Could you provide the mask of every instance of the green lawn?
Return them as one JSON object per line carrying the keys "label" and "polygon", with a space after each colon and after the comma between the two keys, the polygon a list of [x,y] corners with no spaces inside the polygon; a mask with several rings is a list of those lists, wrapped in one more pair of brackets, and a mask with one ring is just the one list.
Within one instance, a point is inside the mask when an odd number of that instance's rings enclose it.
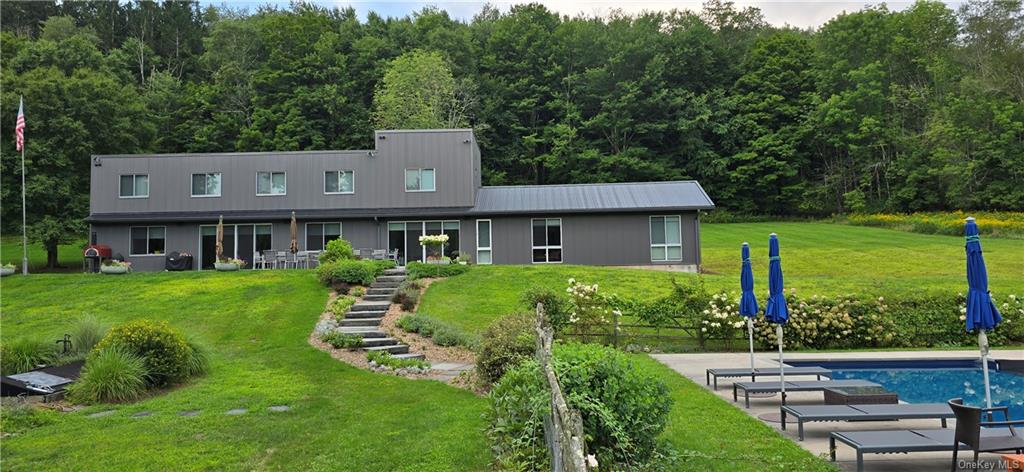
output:
{"label": "green lawn", "polygon": [[[21,236],[14,236],[6,235],[0,238],[0,264],[10,263],[15,265],[20,273],[23,254]],[[58,246],[58,264],[65,267],[60,270],[75,271],[80,271],[82,266],[82,246],[85,244],[85,240],[71,244]],[[30,272],[35,272],[45,270],[47,255],[41,244],[29,242],[28,253]]]}
{"label": "green lawn", "polygon": [[[184,386],[135,404],[94,406],[75,413],[46,413],[34,419],[41,424],[31,427],[6,415],[2,448],[5,470],[221,470],[487,470],[490,458],[481,417],[487,400],[434,381],[412,381],[352,368],[309,346],[306,340],[328,296],[309,271],[264,271],[235,273],[139,273],[123,276],[56,274],[2,279],[4,340],[24,336],[57,338],[73,318],[89,313],[111,323],[138,318],[162,319],[197,338],[212,349],[212,373]],[[641,366],[652,370],[670,386],[676,402],[665,436],[684,458],[676,470],[828,470],[828,465],[690,381],[643,355],[635,356]],[[267,405],[291,405],[292,412],[267,413]],[[238,407],[250,409],[248,415],[226,416],[223,412]],[[112,416],[88,419],[87,414],[114,408]],[[202,410],[198,417],[178,416],[184,410]],[[152,416],[132,419],[133,412],[152,411]]]}
{"label": "green lawn", "polygon": [[[779,234],[786,287],[805,295],[861,294],[894,297],[904,294],[932,291],[965,292],[966,288],[963,239],[959,237],[917,234],[885,229],[821,223],[787,223],[702,224],[702,251],[707,285],[712,289],[738,290],[740,244],[745,240],[751,244],[757,290],[760,295],[766,291],[768,233],[774,231]],[[418,311],[447,321],[469,331],[478,332],[497,316],[526,308],[520,304],[521,294],[533,285],[563,290],[571,276],[584,283],[598,283],[601,291],[627,297],[655,298],[669,293],[671,278],[690,278],[696,275],[649,270],[558,265],[530,266],[476,266],[470,273],[432,284],[424,296]],[[983,241],[992,290],[996,293],[1020,293],[1024,273],[1024,241],[990,238]]]}

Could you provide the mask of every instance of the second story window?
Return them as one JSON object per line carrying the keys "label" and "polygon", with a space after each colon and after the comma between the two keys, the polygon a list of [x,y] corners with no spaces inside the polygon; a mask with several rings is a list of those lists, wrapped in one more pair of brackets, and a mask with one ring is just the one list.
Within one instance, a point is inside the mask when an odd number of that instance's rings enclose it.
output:
{"label": "second story window", "polygon": [[192,174],[191,193],[192,197],[217,197],[221,196],[221,173],[200,173],[198,174]]}
{"label": "second story window", "polygon": [[257,195],[286,195],[286,172],[257,172]]}
{"label": "second story window", "polygon": [[354,193],[354,171],[348,170],[343,170],[339,171],[329,171],[325,172],[324,185],[324,194],[349,194]]}
{"label": "second story window", "polygon": [[405,187],[407,192],[431,192],[435,191],[435,172],[433,168],[423,168],[419,169],[405,169]]}
{"label": "second story window", "polygon": [[120,184],[119,197],[124,198],[145,198],[149,196],[149,182],[148,175],[144,174],[133,174],[129,175],[120,175]]}

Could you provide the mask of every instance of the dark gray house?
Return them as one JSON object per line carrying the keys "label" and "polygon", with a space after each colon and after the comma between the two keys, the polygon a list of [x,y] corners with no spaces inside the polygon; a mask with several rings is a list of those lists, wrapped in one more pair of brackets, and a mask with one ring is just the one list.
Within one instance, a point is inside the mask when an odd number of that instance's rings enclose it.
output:
{"label": "dark gray house", "polygon": [[430,257],[417,240],[423,234],[448,234],[450,242],[442,249],[448,256],[458,252],[481,264],[557,263],[632,266],[660,265],[679,270],[695,270],[700,262],[699,211],[715,207],[697,181],[601,184],[482,187],[480,150],[471,129],[442,130],[377,130],[373,150],[93,156],[91,179],[91,243],[110,245],[114,254],[132,262],[136,270],[163,270],[165,252],[186,251],[194,255],[197,269],[213,267],[215,246],[215,229],[219,216],[225,220],[225,254],[251,262],[255,251],[290,247],[289,223],[293,210],[298,220],[298,250],[320,250],[332,239],[343,237],[356,248],[399,250],[401,263]]}

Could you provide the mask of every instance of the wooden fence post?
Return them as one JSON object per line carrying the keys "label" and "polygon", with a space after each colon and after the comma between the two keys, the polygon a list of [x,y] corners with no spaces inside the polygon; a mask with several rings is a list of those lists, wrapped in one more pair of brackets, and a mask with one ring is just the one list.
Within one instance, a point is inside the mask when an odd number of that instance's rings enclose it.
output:
{"label": "wooden fence post", "polygon": [[545,438],[551,453],[553,472],[586,472],[587,468],[584,450],[585,446],[581,416],[578,412],[569,408],[563,396],[561,388],[551,363],[553,336],[553,329],[545,324],[543,305],[538,302],[536,310],[537,349],[535,354],[551,391],[551,413],[549,418],[545,418]]}

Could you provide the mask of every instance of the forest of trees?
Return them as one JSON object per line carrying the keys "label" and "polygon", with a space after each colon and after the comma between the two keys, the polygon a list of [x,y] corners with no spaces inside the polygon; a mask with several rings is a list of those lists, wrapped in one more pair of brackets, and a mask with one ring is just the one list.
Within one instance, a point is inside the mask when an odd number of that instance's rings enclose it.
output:
{"label": "forest of trees", "polygon": [[53,243],[72,234],[81,237],[88,205],[90,155],[105,153],[254,151],[371,148],[373,127],[472,126],[483,150],[485,184],[558,183],[698,179],[720,207],[736,213],[816,216],[842,212],[1024,208],[1024,15],[1020,1],[968,1],[956,12],[940,2],[921,1],[900,12],[876,6],[838,16],[814,31],[770,26],[758,10],[712,0],[700,10],[567,18],[536,4],[514,6],[507,13],[486,6],[470,21],[458,21],[432,7],[401,19],[372,15],[361,22],[353,9],[328,9],[302,4],[240,12],[180,2],[3,2],[0,61],[2,88],[2,216],[5,233],[20,228],[20,160],[12,138],[19,95],[26,100],[29,227],[34,240]]}

